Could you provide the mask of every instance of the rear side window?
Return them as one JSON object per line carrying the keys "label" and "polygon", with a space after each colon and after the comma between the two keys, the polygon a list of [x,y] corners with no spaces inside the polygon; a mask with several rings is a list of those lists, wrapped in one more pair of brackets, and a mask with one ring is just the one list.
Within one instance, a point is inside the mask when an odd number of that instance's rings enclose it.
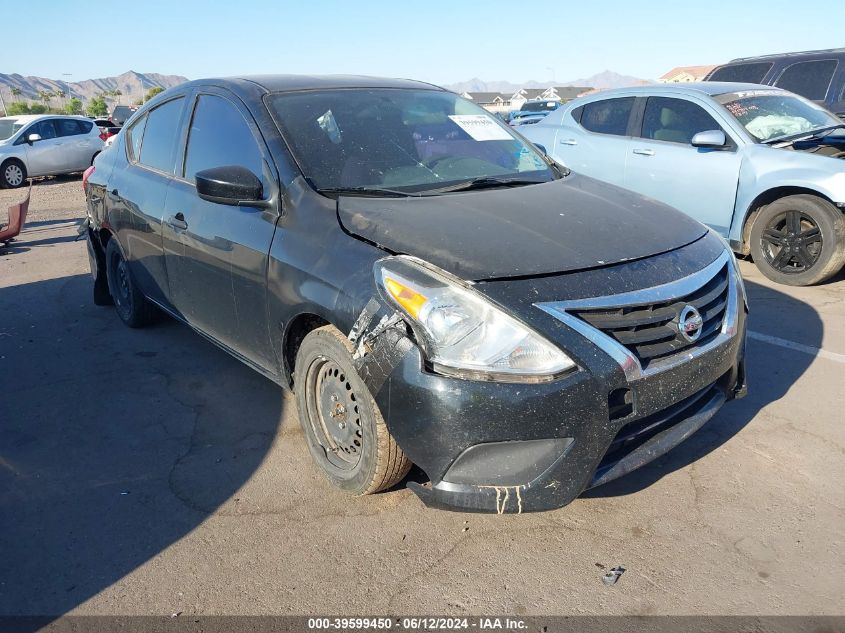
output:
{"label": "rear side window", "polygon": [[791,65],[784,70],[776,82],[776,86],[793,92],[812,100],[824,100],[837,65],[837,60],[821,60],[815,61],[799,62]]}
{"label": "rear side window", "polygon": [[196,173],[205,169],[230,165],[237,165],[247,168],[261,179],[262,173],[262,155],[248,124],[237,108],[229,101],[221,97],[210,95],[201,95],[198,101],[191,124],[185,161],[184,176],[194,183]]}
{"label": "rear side window", "polygon": [[177,145],[179,127],[184,99],[180,97],[167,102],[149,112],[143,136],[138,162],[146,166],[166,172],[173,173],[175,149]]}
{"label": "rear side window", "polygon": [[60,136],[69,136],[78,135],[82,133],[79,125],[77,121],[72,119],[59,119],[55,121],[59,137]]}
{"label": "rear side window", "polygon": [[704,131],[721,129],[718,123],[705,110],[695,103],[680,99],[661,97],[648,97],[644,113],[641,138],[686,144],[689,144],[696,133]]}
{"label": "rear side window", "polygon": [[580,117],[580,123],[587,130],[597,133],[623,136],[627,134],[628,123],[635,99],[634,97],[619,98],[593,102],[584,105]]}
{"label": "rear side window", "polygon": [[715,70],[708,80],[709,81],[737,82],[744,83],[762,83],[765,76],[773,66],[773,62],[756,62],[750,63],[724,66]]}
{"label": "rear side window", "polygon": [[144,115],[133,123],[131,127],[127,129],[126,135],[127,137],[127,146],[130,160],[137,162],[140,155],[142,141],[147,120],[147,115]]}
{"label": "rear side window", "polygon": [[83,134],[89,133],[93,127],[93,123],[89,121],[85,121],[77,120],[77,124],[80,128]]}

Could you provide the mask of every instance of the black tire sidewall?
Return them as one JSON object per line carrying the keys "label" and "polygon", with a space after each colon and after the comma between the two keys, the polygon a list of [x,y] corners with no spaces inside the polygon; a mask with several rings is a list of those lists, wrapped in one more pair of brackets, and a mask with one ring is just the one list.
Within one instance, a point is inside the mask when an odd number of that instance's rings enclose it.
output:
{"label": "black tire sidewall", "polygon": [[[785,285],[804,286],[819,283],[833,275],[841,268],[843,257],[843,232],[845,232],[845,221],[842,217],[842,213],[831,204],[814,196],[804,195],[795,195],[780,199],[764,207],[755,218],[750,235],[750,247],[752,256],[757,267],[764,276],[771,280]],[[765,258],[762,245],[762,233],[772,220],[785,212],[795,210],[810,216],[819,228],[822,235],[822,249],[817,261],[810,269],[800,273],[783,273],[773,268]]]}
{"label": "black tire sidewall", "polygon": [[[18,160],[13,159],[9,159],[0,164],[0,184],[3,188],[10,189],[23,187],[26,183],[27,179],[27,171],[25,165]],[[17,185],[13,185],[6,180],[6,168],[11,164],[16,164],[21,169],[22,175],[21,183]]]}
{"label": "black tire sidewall", "polygon": [[125,260],[115,238],[111,238],[107,244],[106,253],[106,271],[109,290],[113,300],[115,309],[121,320],[130,327],[139,327],[145,324],[147,320],[145,312],[146,306],[143,297],[135,284],[130,271],[127,268],[127,283],[129,287],[129,305],[122,308],[116,296],[117,290],[117,272],[116,268],[118,263]]}
{"label": "black tire sidewall", "polygon": [[[324,474],[339,488],[355,494],[362,494],[368,490],[375,474],[378,458],[377,416],[381,415],[374,410],[375,404],[368,389],[352,364],[350,349],[334,334],[324,327],[310,333],[303,341],[296,358],[295,392],[300,421],[310,453]],[[362,447],[357,465],[348,471],[342,471],[328,461],[312,426],[308,400],[312,382],[309,375],[316,364],[320,363],[321,359],[328,359],[336,363],[342,370],[351,384],[355,393],[362,434]]]}

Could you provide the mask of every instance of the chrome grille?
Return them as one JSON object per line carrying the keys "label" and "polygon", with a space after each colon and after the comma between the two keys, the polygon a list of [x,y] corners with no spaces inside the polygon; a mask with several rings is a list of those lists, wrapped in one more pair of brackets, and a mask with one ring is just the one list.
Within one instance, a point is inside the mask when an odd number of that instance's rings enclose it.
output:
{"label": "chrome grille", "polygon": [[[633,353],[645,369],[651,362],[688,349],[705,345],[717,337],[720,333],[729,299],[729,269],[726,263],[714,276],[696,290],[684,296],[662,302],[613,308],[591,309],[572,309],[571,313],[614,339]],[[681,335],[678,325],[680,314],[686,305],[693,305],[699,312],[703,320],[701,333],[696,340],[691,342]]]}

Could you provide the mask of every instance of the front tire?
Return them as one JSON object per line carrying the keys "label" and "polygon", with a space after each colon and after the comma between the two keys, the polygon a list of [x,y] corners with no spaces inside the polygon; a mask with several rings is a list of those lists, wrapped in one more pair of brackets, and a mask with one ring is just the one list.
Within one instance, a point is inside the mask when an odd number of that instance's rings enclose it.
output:
{"label": "front tire", "polygon": [[15,188],[23,186],[26,182],[27,176],[27,170],[23,163],[14,159],[9,159],[0,166],[0,184],[4,188]]}
{"label": "front tire", "polygon": [[132,276],[128,266],[116,242],[116,238],[112,237],[107,244],[106,253],[106,266],[108,286],[117,314],[126,325],[133,328],[140,328],[150,323],[154,316],[154,308],[140,291]]}
{"label": "front tire", "polygon": [[300,420],[312,458],[335,486],[356,495],[372,494],[391,487],[406,476],[412,464],[390,433],[376,403],[352,363],[352,345],[335,326],[323,326],[306,335],[298,351],[295,363],[296,374],[295,391]]}
{"label": "front tire", "polygon": [[751,230],[750,239],[751,252],[755,263],[762,274],[771,280],[785,285],[804,286],[820,283],[839,272],[845,263],[845,219],[842,212],[829,202],[813,195],[802,194],[784,197],[766,206],[758,213]]}

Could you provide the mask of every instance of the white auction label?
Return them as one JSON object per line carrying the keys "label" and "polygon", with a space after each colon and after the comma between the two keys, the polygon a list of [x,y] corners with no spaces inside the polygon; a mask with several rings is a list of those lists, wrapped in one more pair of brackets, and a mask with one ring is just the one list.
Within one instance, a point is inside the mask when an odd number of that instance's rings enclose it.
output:
{"label": "white auction label", "polygon": [[485,115],[451,115],[448,117],[476,141],[505,140],[512,140],[513,137],[490,117]]}

